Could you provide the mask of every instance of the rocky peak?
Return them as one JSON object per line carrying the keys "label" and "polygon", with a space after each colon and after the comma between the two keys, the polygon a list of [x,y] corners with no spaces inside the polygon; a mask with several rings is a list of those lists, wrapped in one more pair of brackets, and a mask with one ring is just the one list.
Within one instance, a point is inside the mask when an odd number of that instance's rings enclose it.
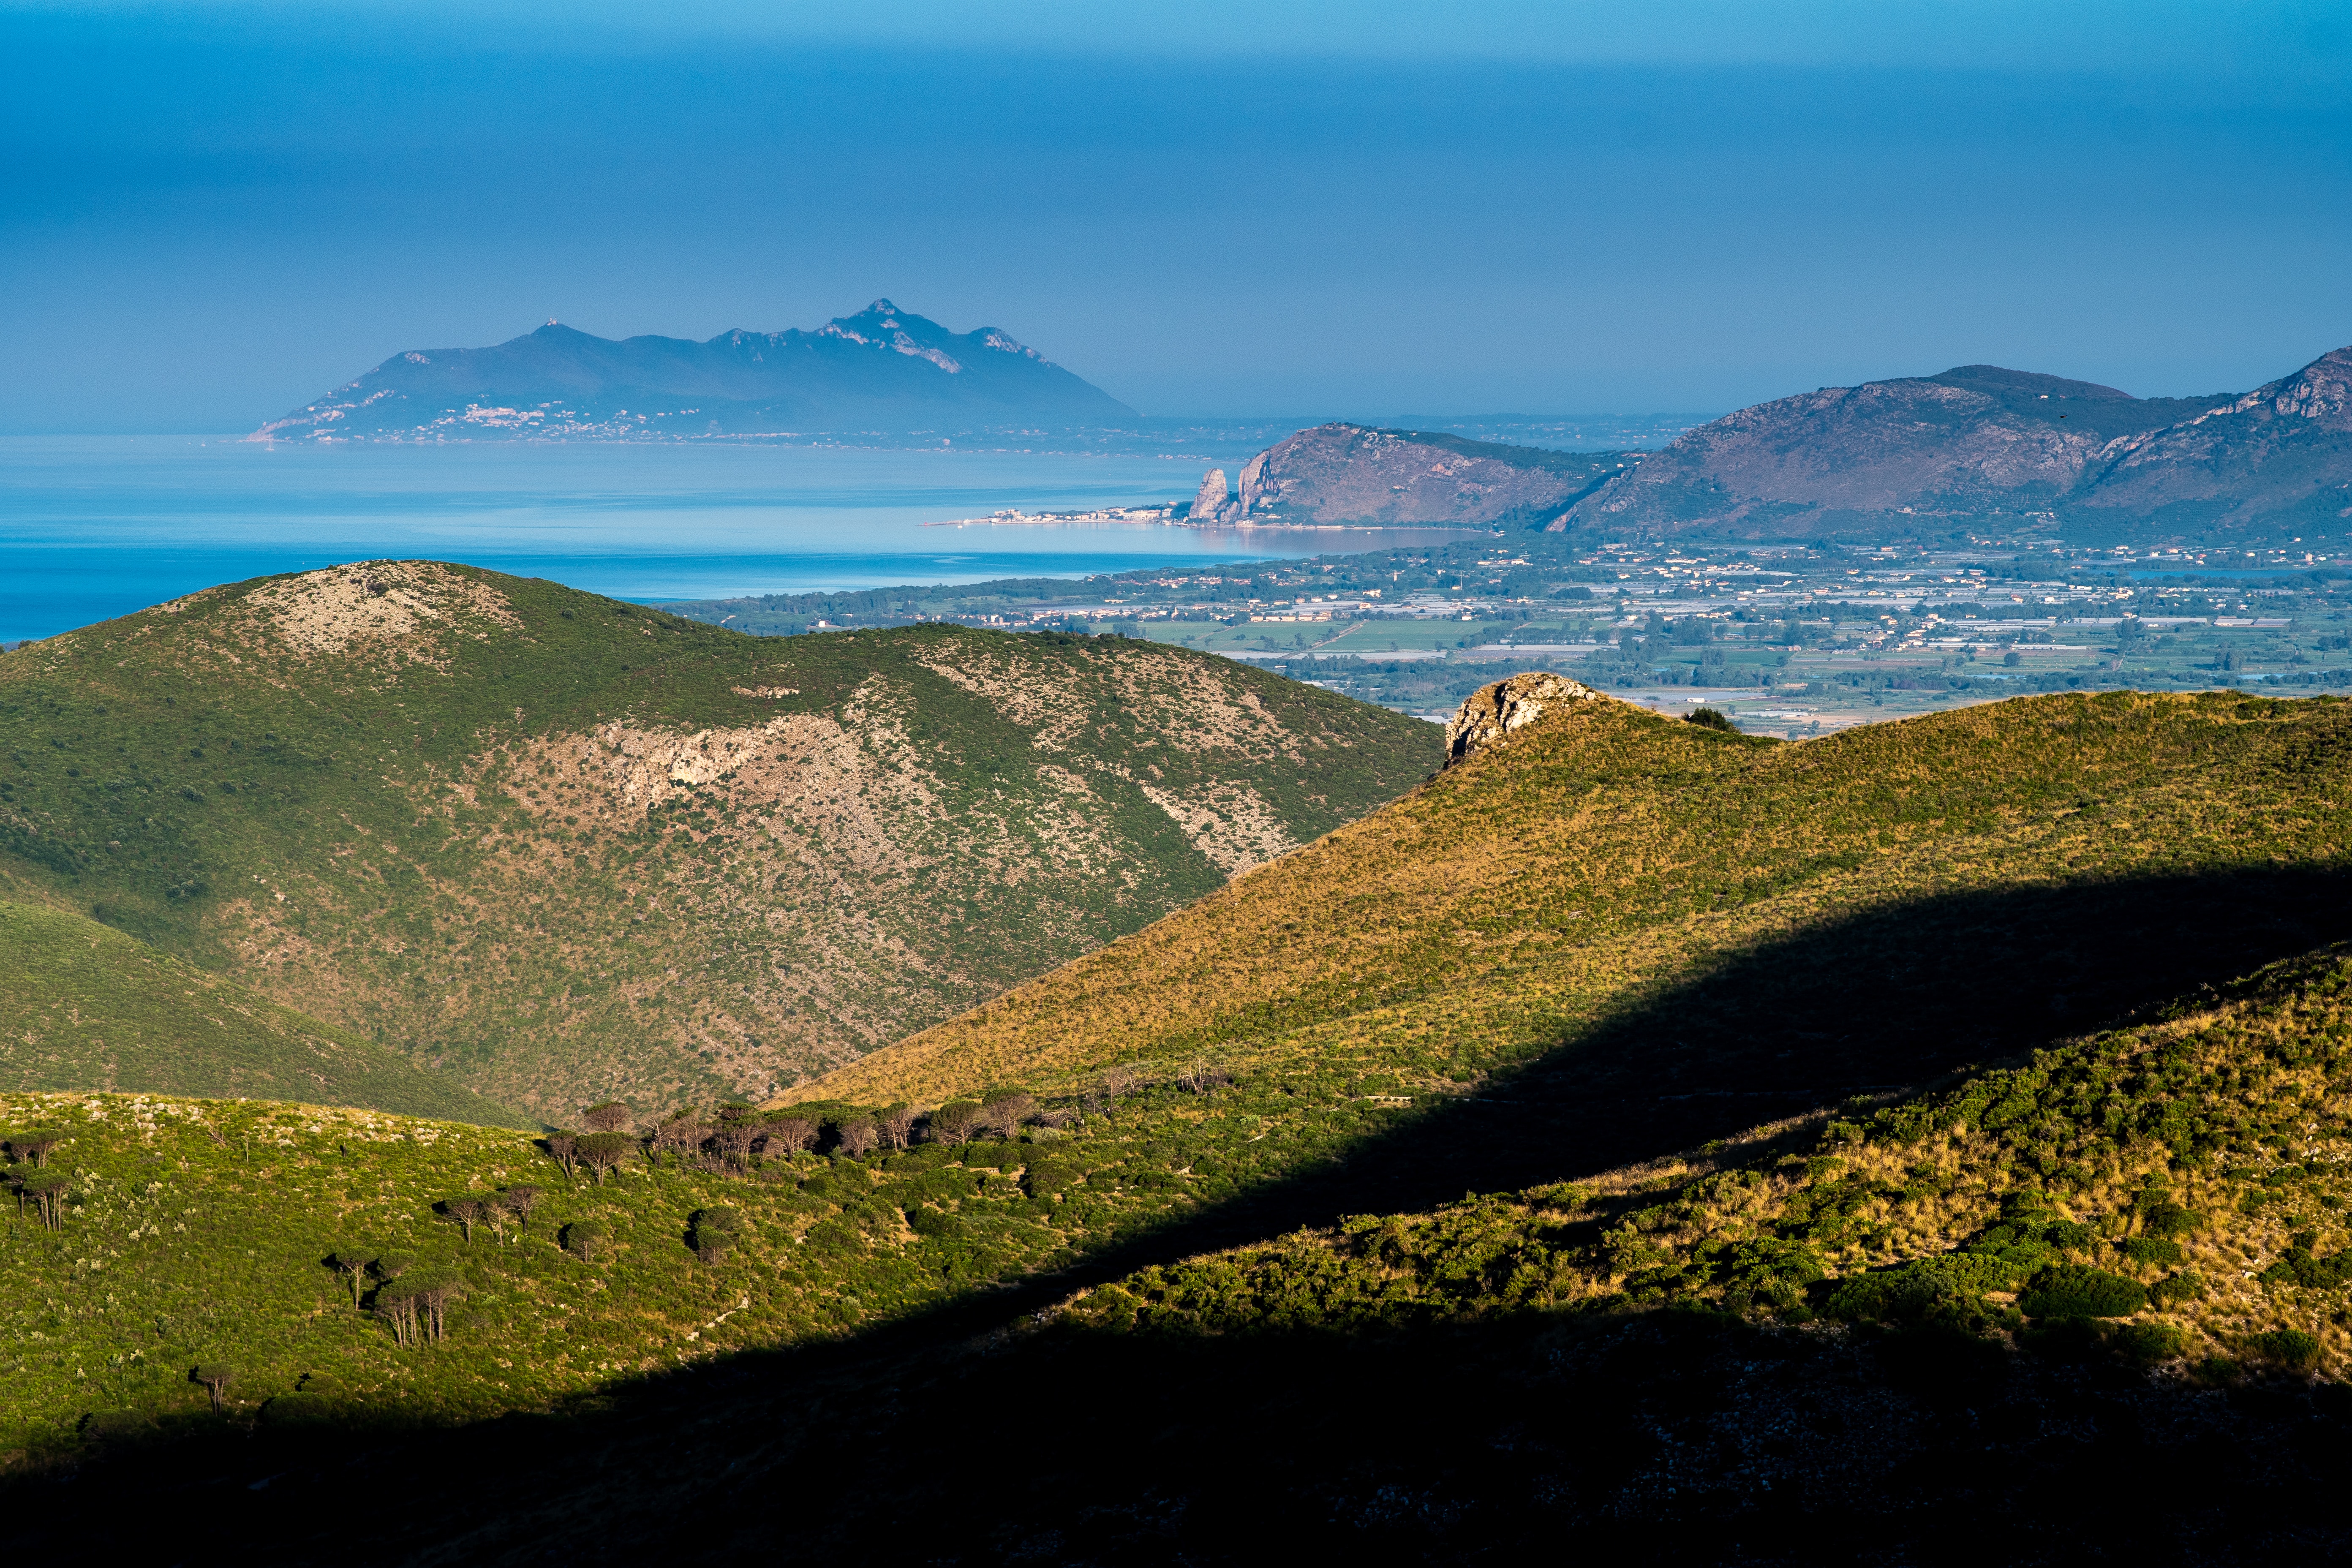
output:
{"label": "rocky peak", "polygon": [[1223,512],[1228,502],[1229,495],[1225,472],[1222,468],[1212,468],[1203,479],[1189,514],[1195,519],[1213,519]]}
{"label": "rocky peak", "polygon": [[1535,721],[1548,711],[1570,703],[1606,700],[1606,694],[1551,672],[1527,672],[1482,687],[1465,701],[1446,728],[1448,767],[1505,739],[1509,733]]}

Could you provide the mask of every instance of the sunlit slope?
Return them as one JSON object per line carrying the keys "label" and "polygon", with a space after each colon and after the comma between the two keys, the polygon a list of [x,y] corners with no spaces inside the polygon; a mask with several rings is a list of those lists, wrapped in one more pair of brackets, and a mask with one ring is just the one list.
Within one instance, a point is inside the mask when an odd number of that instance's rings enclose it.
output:
{"label": "sunlit slope", "polygon": [[1488,1194],[1141,1272],[1075,1304],[1077,1319],[1118,1326],[1388,1328],[1528,1310],[1591,1311],[1695,1303],[1803,1322],[1817,1316],[1975,1330],[2047,1352],[2193,1363],[2209,1380],[2263,1365],[2341,1373],[2352,1347],[2343,1307],[2352,1285],[2352,952],[2338,946],[2159,1006],[2128,1026],[2057,1044],[2020,1065],[1927,1094],[1853,1103],[1727,1144],[1515,1194]]}
{"label": "sunlit slope", "polygon": [[552,1121],[612,1095],[652,1106],[772,1090],[927,1025],[1162,915],[1412,787],[1435,765],[1436,738],[1426,724],[1212,657],[1123,639],[1008,635],[946,626],[760,639],[539,582],[425,562],[377,563],[235,584],[0,656],[0,893],[95,918]]}
{"label": "sunlit slope", "polygon": [[[1711,973],[1767,964],[1783,996],[1750,984],[1750,1036],[1804,1030],[1836,1040],[1840,966],[1884,990],[1891,974],[2042,1018],[2092,1017],[2196,953],[2253,964],[2344,932],[2264,927],[2327,918],[2308,878],[2332,879],[2352,843],[2352,705],[2117,693],[2024,699],[1780,746],[1718,734],[1608,700],[1570,704],[1399,801],[1135,935],[795,1092],[871,1101],[938,1100],[998,1082],[1052,1087],[1116,1060],[1172,1064],[1198,1053],[1236,1067],[1290,1060],[1384,1078],[1401,1091],[1444,1089],[1509,1059],[1569,1043],[1678,993],[1704,1009]],[[1791,1072],[1822,1074],[1822,1048],[1790,1039]],[[1983,972],[1949,973],[1963,953]]]}
{"label": "sunlit slope", "polygon": [[391,1051],[287,1008],[94,921],[52,910],[0,902],[0,1090],[98,1090],[222,1098],[290,1099],[510,1128],[535,1124],[442,1077],[426,1074]]}

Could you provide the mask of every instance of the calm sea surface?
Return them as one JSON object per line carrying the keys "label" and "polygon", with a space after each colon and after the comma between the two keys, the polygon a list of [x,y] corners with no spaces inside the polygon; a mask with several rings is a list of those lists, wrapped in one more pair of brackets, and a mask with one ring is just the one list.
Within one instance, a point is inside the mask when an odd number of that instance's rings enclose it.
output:
{"label": "calm sea surface", "polygon": [[222,437],[0,437],[0,641],[47,637],[221,583],[362,559],[425,557],[462,562],[643,602],[1024,576],[1069,576],[1142,567],[1305,555],[1462,536],[1421,531],[1208,531],[1144,525],[924,527],[1014,507],[1029,512],[1190,500],[1212,460],[1234,473],[1247,456],[1157,458],[731,447],[503,446],[308,449],[247,444]]}

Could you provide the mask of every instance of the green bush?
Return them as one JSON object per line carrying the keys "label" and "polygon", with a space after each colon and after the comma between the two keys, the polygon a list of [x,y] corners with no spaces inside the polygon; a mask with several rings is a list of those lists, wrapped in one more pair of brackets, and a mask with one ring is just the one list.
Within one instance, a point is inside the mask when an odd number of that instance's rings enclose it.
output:
{"label": "green bush", "polygon": [[2150,1322],[2137,1322],[2126,1325],[2116,1331],[2111,1342],[2117,1352],[2127,1359],[2145,1364],[2180,1358],[2185,1352],[2187,1341],[2183,1331],[2172,1325]]}
{"label": "green bush", "polygon": [[2306,1370],[2316,1364],[2321,1352],[2321,1342],[2307,1331],[2293,1329],[2280,1329],[2255,1336],[2251,1342],[2253,1351],[2264,1359],[2291,1369]]}
{"label": "green bush", "polygon": [[1076,1173],[1066,1165],[1039,1159],[1032,1159],[1021,1177],[1021,1185],[1025,1194],[1032,1198],[1048,1197],[1064,1191],[1076,1179]]}
{"label": "green bush", "polygon": [[2116,1250],[2131,1262],[2141,1267],[2172,1266],[2182,1262],[2185,1255],[2177,1242],[2144,1235],[2127,1238],[2116,1244]]}
{"label": "green bush", "polygon": [[1842,1281],[1831,1294],[1822,1310],[1830,1317],[1850,1321],[1907,1323],[1925,1321],[1974,1321],[1987,1316],[1980,1292],[2006,1282],[2006,1276],[1997,1260],[1957,1254],[1897,1265]]}
{"label": "green bush", "polygon": [[2192,1271],[2180,1271],[2147,1288],[2150,1304],[2161,1308],[2181,1302],[2203,1300],[2206,1295],[2206,1288],[2200,1277]]}
{"label": "green bush", "polygon": [[2147,1297],[2145,1288],[2132,1280],[2086,1265],[2061,1265],[2038,1273],[2017,1302],[2020,1310],[2033,1318],[2100,1318],[2126,1316],[2146,1307]]}
{"label": "green bush", "polygon": [[2340,1251],[2325,1258],[2314,1257],[2309,1249],[2310,1233],[2297,1233],[2293,1246],[2257,1277],[2268,1285],[2294,1285],[2307,1289],[2332,1289],[2352,1281],[2352,1251]]}
{"label": "green bush", "polygon": [[2161,1200],[2138,1205],[2142,1237],[2160,1238],[2174,1238],[2192,1235],[2205,1226],[2205,1215],[2167,1200]]}

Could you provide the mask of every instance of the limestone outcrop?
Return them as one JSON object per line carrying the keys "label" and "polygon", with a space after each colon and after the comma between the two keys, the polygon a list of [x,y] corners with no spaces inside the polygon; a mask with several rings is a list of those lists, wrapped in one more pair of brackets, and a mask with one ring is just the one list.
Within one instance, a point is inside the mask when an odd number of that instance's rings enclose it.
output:
{"label": "limestone outcrop", "polygon": [[1220,519],[1227,508],[1229,495],[1225,472],[1221,467],[1210,470],[1203,479],[1192,505],[1190,518],[1195,521],[1213,521]]}
{"label": "limestone outcrop", "polygon": [[1527,672],[1482,687],[1465,701],[1446,728],[1448,767],[1500,741],[1555,709],[1576,702],[1610,700],[1605,693],[1550,672]]}

